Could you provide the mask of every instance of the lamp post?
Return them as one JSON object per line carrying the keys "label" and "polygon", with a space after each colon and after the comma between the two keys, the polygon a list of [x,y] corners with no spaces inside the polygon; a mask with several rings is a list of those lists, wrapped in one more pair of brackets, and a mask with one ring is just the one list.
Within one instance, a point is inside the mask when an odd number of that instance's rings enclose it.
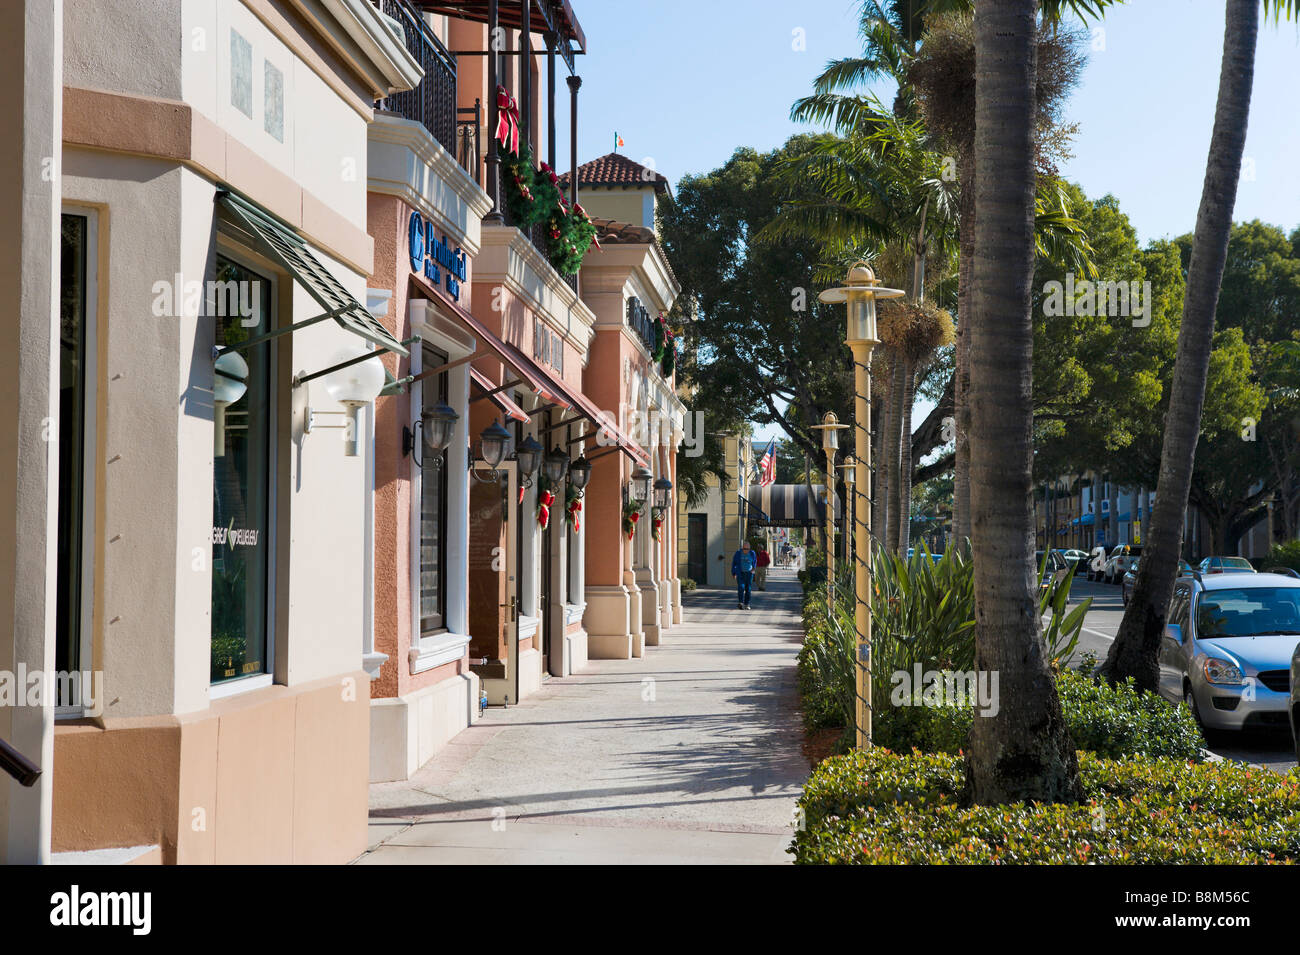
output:
{"label": "lamp post", "polygon": [[[859,749],[872,746],[871,677],[871,625],[870,608],[871,590],[869,509],[865,501],[872,492],[870,477],[870,381],[869,366],[872,350],[879,342],[876,332],[876,300],[903,296],[902,290],[881,287],[867,262],[859,261],[850,268],[845,287],[828,289],[819,294],[820,300],[827,303],[847,303],[846,343],[851,348],[855,369],[855,447],[856,469],[854,513],[855,587],[855,627],[858,646],[858,660],[856,672],[856,744]],[[855,519],[858,512],[864,515],[863,522]]]}
{"label": "lamp post", "polygon": [[838,432],[850,426],[838,424],[838,419],[834,412],[828,412],[823,416],[822,424],[811,427],[822,432],[823,450],[826,456],[826,465],[824,470],[826,490],[826,533],[827,537],[826,550],[828,619],[834,620],[834,602],[835,580],[834,555],[834,512],[833,508],[836,470],[835,459],[838,448]]}
{"label": "lamp post", "polygon": [[[856,504],[854,491],[856,478],[856,461],[854,455],[849,454],[839,467],[842,472],[847,491],[844,514],[846,521],[846,529],[855,527]],[[856,550],[852,533],[846,530],[843,539],[844,555],[847,562],[853,560]]]}

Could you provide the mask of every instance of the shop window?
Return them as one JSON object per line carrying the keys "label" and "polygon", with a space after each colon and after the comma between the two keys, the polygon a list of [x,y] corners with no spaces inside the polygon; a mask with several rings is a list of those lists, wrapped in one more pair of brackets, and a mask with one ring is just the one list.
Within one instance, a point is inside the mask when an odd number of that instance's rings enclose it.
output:
{"label": "shop window", "polygon": [[[420,628],[422,633],[445,629],[446,584],[447,520],[448,491],[446,468],[447,451],[443,450],[436,461],[427,453],[420,474]],[[448,401],[449,377],[446,372],[421,381],[421,403],[423,408],[431,410],[437,405]],[[425,346],[422,350],[422,367],[431,369],[448,363],[447,355]]]}
{"label": "shop window", "polygon": [[[58,554],[55,671],[70,673],[82,669],[83,611],[89,609],[83,596],[86,532],[86,468],[85,464],[89,314],[90,292],[88,285],[90,219],[85,215],[63,214],[61,222],[61,264],[59,401],[57,431],[59,461],[58,520]],[[60,706],[75,705],[81,701],[61,697],[71,687],[60,681]]]}
{"label": "shop window", "polygon": [[253,106],[252,83],[252,47],[248,40],[232,29],[230,49],[230,93],[232,105],[251,119]]}
{"label": "shop window", "polygon": [[[244,393],[224,408],[224,422],[214,456],[212,549],[211,682],[219,684],[268,672],[269,594],[273,416],[276,375],[271,341],[238,352],[248,367]],[[219,347],[232,346],[269,330],[273,317],[270,281],[234,261],[218,256],[216,281],[237,283],[240,300],[257,303],[251,314],[218,314],[215,320],[215,342]],[[219,306],[217,312],[233,311]]]}

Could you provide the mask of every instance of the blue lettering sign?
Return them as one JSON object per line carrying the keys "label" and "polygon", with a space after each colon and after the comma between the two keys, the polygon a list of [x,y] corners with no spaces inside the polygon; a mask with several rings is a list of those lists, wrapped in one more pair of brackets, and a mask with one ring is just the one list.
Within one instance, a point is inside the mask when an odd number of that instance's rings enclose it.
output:
{"label": "blue lettering sign", "polygon": [[442,271],[446,271],[446,288],[454,300],[458,301],[461,285],[467,278],[467,260],[464,252],[458,247],[453,250],[449,247],[445,233],[440,240],[435,236],[433,223],[425,220],[418,211],[413,211],[409,221],[409,254],[412,270],[422,274],[434,284],[442,282]]}

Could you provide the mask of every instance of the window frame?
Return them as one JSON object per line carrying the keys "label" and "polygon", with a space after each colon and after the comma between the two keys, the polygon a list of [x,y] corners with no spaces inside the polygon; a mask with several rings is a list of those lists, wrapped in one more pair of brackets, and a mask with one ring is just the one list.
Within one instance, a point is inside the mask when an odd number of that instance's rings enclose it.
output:
{"label": "window frame", "polygon": [[[60,226],[65,216],[85,218],[84,266],[83,277],[84,299],[83,308],[81,441],[82,440],[80,558],[76,649],[78,655],[72,670],[94,672],[95,551],[97,536],[95,532],[97,480],[98,411],[99,340],[98,331],[100,224],[100,208],[64,202],[60,209]],[[59,703],[54,706],[56,720],[82,718],[90,712],[83,703]],[[96,700],[96,710],[103,703]]]}
{"label": "window frame", "polygon": [[[266,642],[262,671],[212,683],[209,671],[207,688],[210,701],[216,700],[271,686],[275,683],[277,644],[276,636],[279,497],[281,416],[284,402],[283,393],[289,384],[282,372],[281,338],[274,338],[264,343],[268,348],[269,385],[267,452],[267,513],[265,530],[267,551],[265,624]],[[210,271],[204,281],[215,280],[219,259],[225,259],[250,272],[267,283],[268,315],[266,331],[270,331],[279,326],[281,284],[282,276],[279,270],[240,243],[235,236],[221,232],[222,218],[218,216],[218,242],[214,250]],[[209,655],[211,650],[212,617],[209,613]],[[215,342],[215,315],[212,333]]]}
{"label": "window frame", "polygon": [[[413,591],[415,632],[417,639],[447,633],[448,523],[450,488],[446,448],[441,453],[441,484],[438,525],[439,530],[438,591],[439,609],[437,626],[428,627],[423,610],[423,513],[425,472],[433,467],[433,462],[427,455],[427,449],[421,448],[418,453],[425,466],[421,468],[412,463],[414,483],[411,508],[415,587]],[[450,373],[445,371],[436,376],[417,381],[418,392],[411,395],[413,407],[421,413],[441,400],[450,404]],[[412,352],[412,374],[421,374],[427,361],[437,361],[432,367],[449,363],[448,353],[425,341]],[[431,403],[426,390],[431,383],[436,383]],[[422,430],[417,440],[423,442]]]}

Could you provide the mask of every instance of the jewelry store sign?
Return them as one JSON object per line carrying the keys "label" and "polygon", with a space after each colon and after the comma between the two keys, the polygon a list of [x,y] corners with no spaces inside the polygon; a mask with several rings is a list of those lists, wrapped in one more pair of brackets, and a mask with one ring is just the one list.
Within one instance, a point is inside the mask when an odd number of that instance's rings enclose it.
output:
{"label": "jewelry store sign", "polygon": [[435,235],[433,223],[424,219],[420,212],[412,211],[409,222],[408,241],[411,268],[435,285],[444,284],[453,301],[459,301],[461,283],[467,280],[467,257],[459,247],[453,249],[449,244],[445,232],[440,241]]}

